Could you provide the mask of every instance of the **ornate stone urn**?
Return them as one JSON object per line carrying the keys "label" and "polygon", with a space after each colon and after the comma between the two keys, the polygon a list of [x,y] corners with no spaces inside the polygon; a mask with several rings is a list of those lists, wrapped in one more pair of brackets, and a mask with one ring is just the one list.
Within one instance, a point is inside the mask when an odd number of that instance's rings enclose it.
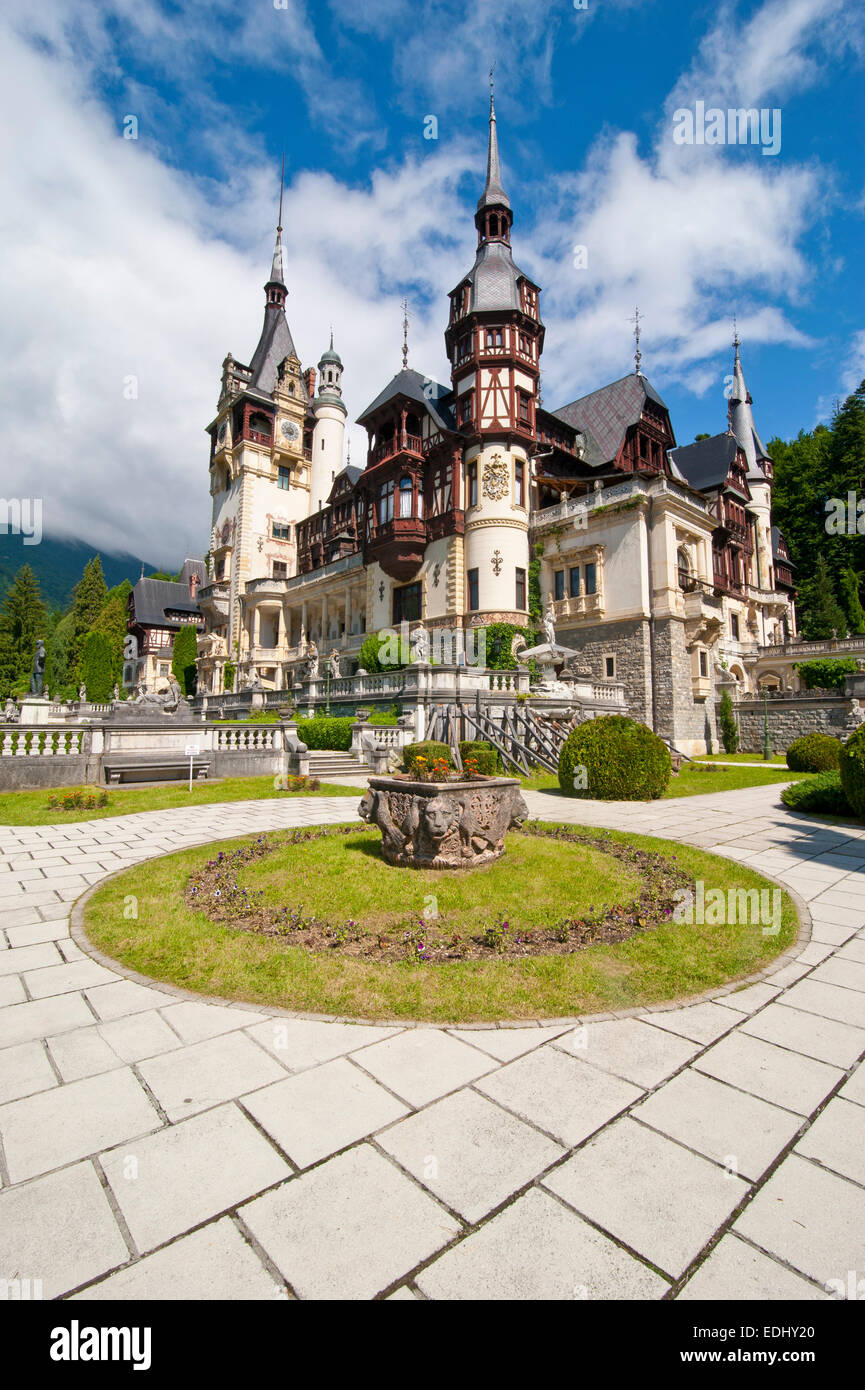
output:
{"label": "ornate stone urn", "polygon": [[420,781],[406,775],[369,778],[369,790],[358,807],[361,818],[381,829],[383,858],[394,866],[446,869],[472,869],[492,862],[504,854],[506,830],[522,824],[529,814],[517,778],[489,777],[441,782]]}

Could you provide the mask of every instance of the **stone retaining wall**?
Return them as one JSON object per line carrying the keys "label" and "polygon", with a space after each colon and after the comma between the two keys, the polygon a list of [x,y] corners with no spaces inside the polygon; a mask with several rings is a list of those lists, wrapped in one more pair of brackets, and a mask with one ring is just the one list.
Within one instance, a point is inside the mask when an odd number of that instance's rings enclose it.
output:
{"label": "stone retaining wall", "polygon": [[[813,732],[825,733],[843,740],[848,736],[846,722],[851,702],[842,696],[824,695],[810,695],[786,699],[770,698],[768,702],[768,717],[770,742],[774,752],[783,753],[796,739]],[[764,706],[762,700],[744,700],[733,703],[740,736],[739,751],[762,753],[764,736]]]}

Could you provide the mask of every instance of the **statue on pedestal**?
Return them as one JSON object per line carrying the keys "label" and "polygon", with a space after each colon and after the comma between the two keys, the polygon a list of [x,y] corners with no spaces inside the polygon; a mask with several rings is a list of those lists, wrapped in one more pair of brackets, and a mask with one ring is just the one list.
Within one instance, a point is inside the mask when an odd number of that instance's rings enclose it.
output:
{"label": "statue on pedestal", "polygon": [[312,680],[319,678],[319,655],[317,646],[315,640],[310,640],[307,653],[308,657],[308,664],[306,674],[307,679]]}
{"label": "statue on pedestal", "polygon": [[37,639],[30,683],[30,694],[42,697],[44,673],[46,662],[46,653],[43,639]]}
{"label": "statue on pedestal", "polygon": [[79,702],[86,702],[87,698],[86,686],[83,681],[79,686],[78,697]]}
{"label": "statue on pedestal", "polygon": [[340,679],[340,657],[337,650],[333,649],[329,658],[329,667],[331,679]]}
{"label": "statue on pedestal", "polygon": [[865,710],[858,699],[852,697],[851,702],[851,708],[847,716],[845,723],[845,730],[851,733],[855,732],[865,721]]}
{"label": "statue on pedestal", "polygon": [[552,598],[553,597],[549,596],[548,603],[543,619],[543,625],[546,639],[550,646],[554,647],[556,643],[555,622],[555,615]]}
{"label": "statue on pedestal", "polygon": [[4,711],[4,721],[7,723],[17,722],[19,716],[18,707],[14,698],[8,697],[5,702]]}

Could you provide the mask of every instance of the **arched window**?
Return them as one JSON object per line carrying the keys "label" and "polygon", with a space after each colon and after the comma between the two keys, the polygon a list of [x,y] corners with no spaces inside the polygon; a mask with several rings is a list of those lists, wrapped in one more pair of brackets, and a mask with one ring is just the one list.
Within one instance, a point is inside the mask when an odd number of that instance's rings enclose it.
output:
{"label": "arched window", "polygon": [[685,547],[680,547],[677,554],[678,580],[679,589],[690,593],[696,586],[692,572],[690,558]]}
{"label": "arched window", "polygon": [[401,479],[399,485],[400,503],[399,516],[405,518],[410,518],[412,515],[412,482],[411,478],[406,476]]}

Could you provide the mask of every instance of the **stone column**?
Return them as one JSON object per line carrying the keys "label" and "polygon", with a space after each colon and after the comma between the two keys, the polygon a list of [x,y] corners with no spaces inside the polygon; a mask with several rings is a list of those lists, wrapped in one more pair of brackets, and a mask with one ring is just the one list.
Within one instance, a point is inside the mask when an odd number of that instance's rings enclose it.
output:
{"label": "stone column", "polygon": [[328,640],[328,600],[326,592],[321,598],[321,655],[324,656],[324,649]]}

